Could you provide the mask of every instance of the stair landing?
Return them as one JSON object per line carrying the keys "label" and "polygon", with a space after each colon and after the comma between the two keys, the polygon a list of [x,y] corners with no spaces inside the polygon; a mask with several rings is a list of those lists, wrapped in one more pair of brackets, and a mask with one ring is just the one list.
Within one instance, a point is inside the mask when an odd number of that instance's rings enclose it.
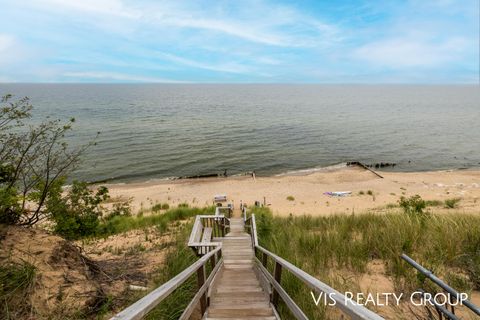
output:
{"label": "stair landing", "polygon": [[232,218],[230,221],[230,232],[223,238],[219,239],[222,243],[222,250],[224,261],[224,265],[221,270],[210,297],[210,304],[206,314],[206,319],[215,320],[226,319],[230,320],[239,319],[275,320],[276,318],[270,303],[268,294],[262,288],[253,268],[253,262],[254,252],[252,246],[250,235],[244,231],[244,222],[242,218]]}

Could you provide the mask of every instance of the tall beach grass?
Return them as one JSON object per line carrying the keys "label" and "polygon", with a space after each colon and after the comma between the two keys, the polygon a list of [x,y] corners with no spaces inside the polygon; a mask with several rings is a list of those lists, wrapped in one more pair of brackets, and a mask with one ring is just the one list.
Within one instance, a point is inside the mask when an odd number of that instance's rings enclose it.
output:
{"label": "tall beach grass", "polygon": [[[457,213],[446,215],[427,214],[415,215],[394,211],[383,214],[340,214],[328,216],[302,216],[274,217],[268,208],[254,208],[260,245],[282,257],[340,291],[358,291],[359,287],[353,276],[367,272],[369,262],[380,261],[385,265],[386,276],[392,280],[396,292],[409,293],[421,286],[428,285],[423,277],[418,277],[414,269],[399,257],[403,252],[448,281],[460,291],[480,290],[480,216]],[[281,280],[287,291],[311,319],[327,319],[326,308],[315,306],[310,296],[310,290],[302,283],[285,271]],[[280,311],[288,319],[288,311],[280,305]],[[272,271],[274,265],[268,265]]]}

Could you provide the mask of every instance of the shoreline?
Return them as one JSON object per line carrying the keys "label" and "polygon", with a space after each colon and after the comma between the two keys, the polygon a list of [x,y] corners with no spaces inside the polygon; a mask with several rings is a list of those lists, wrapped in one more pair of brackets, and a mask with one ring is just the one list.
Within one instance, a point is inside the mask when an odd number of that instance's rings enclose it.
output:
{"label": "shoreline", "polygon": [[[457,209],[446,209],[440,206],[433,209],[437,212],[453,212],[480,213],[480,174],[477,168],[466,169],[412,172],[379,171],[384,178],[380,178],[371,172],[356,166],[346,166],[333,169],[325,169],[312,172],[297,172],[272,176],[237,176],[191,179],[155,179],[139,182],[105,184],[110,190],[112,198],[125,201],[130,198],[134,212],[143,209],[147,209],[157,203],[168,203],[171,207],[185,202],[192,206],[201,206],[212,205],[214,194],[226,194],[229,202],[233,202],[236,207],[242,202],[252,206],[255,201],[265,202],[275,214],[284,215],[294,214],[327,215],[337,213],[360,213],[368,211],[377,211],[396,204],[401,196],[409,197],[418,194],[426,200],[434,200],[443,201],[447,199],[461,198]],[[344,197],[331,197],[323,193],[334,191],[351,191],[352,195]],[[286,200],[291,196],[295,200]]]}
{"label": "shoreline", "polygon": [[[178,181],[205,181],[219,179],[243,177],[251,177],[251,173],[255,172],[257,178],[269,178],[291,176],[305,176],[320,172],[330,172],[343,169],[350,166],[356,166],[355,162],[351,165],[346,164],[349,162],[343,162],[321,167],[314,167],[302,169],[297,169],[285,171],[278,173],[264,174],[254,171],[250,171],[224,176],[220,173],[203,174],[187,176],[172,176],[161,178],[148,178],[148,176],[140,175],[136,178],[126,179],[117,177],[87,182],[90,185],[106,185],[104,186],[131,185],[169,182]],[[417,174],[437,172],[476,171],[480,171],[480,166],[474,166],[468,167],[449,168],[428,170],[388,170],[392,168],[383,168],[379,169],[371,167],[365,170],[370,170],[381,175],[390,173],[407,174]]]}

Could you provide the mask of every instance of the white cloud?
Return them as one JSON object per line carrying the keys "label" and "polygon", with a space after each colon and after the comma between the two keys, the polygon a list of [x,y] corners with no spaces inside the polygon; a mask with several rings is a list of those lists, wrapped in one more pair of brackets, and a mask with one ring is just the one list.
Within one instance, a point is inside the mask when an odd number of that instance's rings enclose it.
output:
{"label": "white cloud", "polygon": [[[7,34],[0,34],[0,66],[4,67],[11,67],[14,63],[22,60],[26,55],[24,50],[21,45],[15,37],[11,35]],[[0,74],[3,70],[0,70]],[[3,73],[2,76],[6,76]]]}
{"label": "white cloud", "polygon": [[209,70],[222,72],[235,73],[251,73],[251,68],[236,63],[220,64],[211,64],[200,62],[185,58],[175,55],[167,53],[158,53],[159,57],[163,58],[172,62],[181,64],[189,66],[196,68]]}
{"label": "white cloud", "polygon": [[445,63],[462,59],[465,50],[469,43],[465,38],[454,38],[448,39],[442,42],[435,42],[430,40],[411,38],[395,38],[382,40],[366,44],[353,51],[354,58],[366,61],[373,65],[378,66],[392,68],[417,67],[435,67]]}
{"label": "white cloud", "polygon": [[80,0],[82,1],[74,0],[38,0],[38,2],[53,9],[64,9],[69,10],[75,12],[90,13],[94,14],[111,15],[120,17],[131,18],[138,18],[141,16],[141,12],[137,10],[130,7],[125,6],[121,0]]}
{"label": "white cloud", "polygon": [[72,78],[72,81],[79,80],[84,81],[82,80],[89,79],[87,80],[95,79],[105,81],[121,81],[136,82],[159,83],[182,83],[185,81],[180,81],[169,79],[163,78],[142,76],[126,74],[123,73],[109,72],[85,71],[87,72],[68,72],[63,74],[63,76],[68,78]]}
{"label": "white cloud", "polygon": [[[109,24],[113,23],[110,18],[129,18],[122,23],[132,26],[148,26],[152,28],[159,28],[165,31],[172,31],[171,28],[201,30],[233,37],[260,44],[283,47],[297,47],[314,46],[318,43],[324,43],[334,39],[333,35],[338,35],[336,27],[303,14],[290,8],[260,1],[255,1],[244,5],[250,9],[242,12],[235,12],[227,13],[222,10],[222,5],[203,7],[192,1],[171,2],[167,1],[149,3],[139,2],[132,5],[121,0],[35,0],[43,10],[60,12],[80,17],[86,14],[99,16],[100,20],[96,19],[91,22],[97,25],[102,25],[102,18],[109,18]],[[125,24],[123,28],[128,28]]]}

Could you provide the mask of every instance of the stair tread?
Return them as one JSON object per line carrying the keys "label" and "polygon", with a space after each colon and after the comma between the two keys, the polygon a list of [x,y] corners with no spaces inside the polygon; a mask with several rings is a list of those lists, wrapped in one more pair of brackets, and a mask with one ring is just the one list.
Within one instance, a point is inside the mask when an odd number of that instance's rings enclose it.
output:
{"label": "stair tread", "polygon": [[234,219],[233,217],[230,221],[230,231],[224,238],[214,238],[214,240],[222,242],[222,253],[224,262],[214,289],[211,294],[210,301],[210,305],[207,311],[206,319],[215,320],[227,319],[232,320],[239,320],[243,319],[248,320],[254,319],[261,320],[272,320],[276,319],[270,304],[270,299],[261,286],[253,267],[253,262],[254,252],[250,235],[244,231],[244,222],[242,218]]}

